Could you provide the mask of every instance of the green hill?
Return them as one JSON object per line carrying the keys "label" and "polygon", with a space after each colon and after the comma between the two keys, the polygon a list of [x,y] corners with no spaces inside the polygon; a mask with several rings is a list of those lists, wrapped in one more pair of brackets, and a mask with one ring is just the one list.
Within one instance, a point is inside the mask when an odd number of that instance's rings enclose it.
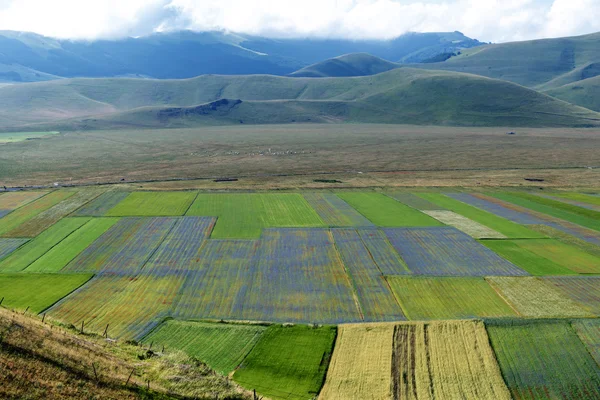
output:
{"label": "green hill", "polygon": [[400,65],[371,55],[366,53],[355,53],[341,56],[320,62],[301,69],[289,75],[295,77],[340,77],[365,76],[377,74],[391,70],[399,67]]}
{"label": "green hill", "polygon": [[[449,70],[475,74],[514,82],[528,87],[539,88],[546,90],[563,85],[577,79],[577,73],[587,78],[597,75],[600,70],[594,63],[600,62],[600,33],[574,37],[528,41],[486,45],[464,50],[461,55],[440,63],[413,65],[420,68]],[[553,85],[548,86],[551,81],[556,81]]]}
{"label": "green hill", "polygon": [[546,92],[548,94],[555,97],[574,104],[587,108],[591,110],[600,111],[600,76],[596,76],[596,77],[574,82]]}
{"label": "green hill", "polygon": [[39,124],[35,128],[56,130],[122,127],[166,127],[248,123],[253,124],[307,122],[365,122],[485,126],[594,126],[600,124],[600,114],[570,104],[512,83],[461,73],[401,68],[371,76],[346,78],[293,78],[258,75],[244,76],[204,76],[187,80],[103,79],[74,79],[21,85],[0,89],[0,121],[6,131],[12,119],[14,126],[23,125],[23,121]]}

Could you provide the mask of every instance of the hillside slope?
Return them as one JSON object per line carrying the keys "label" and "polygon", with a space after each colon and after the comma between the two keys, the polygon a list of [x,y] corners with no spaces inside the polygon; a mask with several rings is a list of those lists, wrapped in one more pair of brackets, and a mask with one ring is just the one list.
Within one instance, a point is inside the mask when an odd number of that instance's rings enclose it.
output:
{"label": "hillside slope", "polygon": [[293,77],[341,77],[364,76],[373,75],[388,71],[399,67],[401,65],[371,55],[366,53],[353,53],[326,60],[309,66],[296,71],[289,75]]}
{"label": "hillside slope", "polygon": [[600,112],[600,76],[594,77],[568,84],[555,89],[549,90],[545,93],[568,102],[574,104],[596,111]]}
{"label": "hillside slope", "polygon": [[0,307],[0,399],[90,399],[95,398],[119,400],[124,399],[156,399],[213,398],[218,393],[219,398],[246,399],[252,398],[236,385],[224,377],[217,375],[206,366],[178,352],[170,352],[163,354],[148,352],[146,348],[110,341],[97,337],[77,334],[75,330],[42,322],[36,318],[23,315]]}
{"label": "hillside slope", "polygon": [[109,40],[77,41],[55,39],[27,32],[0,31],[0,82],[26,82],[41,81],[63,77],[120,77],[127,76],[175,79],[189,78],[203,74],[261,74],[284,75],[316,62],[348,53],[367,52],[390,60],[408,62],[418,62],[445,52],[477,46],[481,43],[458,32],[426,33],[408,33],[391,40],[377,40],[293,39],[274,39],[221,31],[201,32],[186,31],[157,33],[144,37]]}
{"label": "hillside slope", "polygon": [[[102,126],[191,126],[201,124],[320,122],[370,122],[489,126],[590,126],[600,123],[600,114],[567,103],[508,82],[459,73],[402,68],[371,76],[344,78],[295,78],[268,76],[203,76],[188,80],[98,79],[74,79],[12,86],[0,88],[0,122],[5,128],[30,123],[45,123],[45,128],[64,129],[71,127],[98,128]],[[225,103],[219,103],[223,99],[230,99]]]}
{"label": "hillside slope", "polygon": [[[529,87],[540,88],[547,90],[572,82],[581,78],[587,78],[597,75],[600,71],[594,64],[600,61],[600,33],[574,37],[493,44],[465,50],[458,56],[441,63],[423,64],[414,66],[420,68],[447,70],[469,73],[510,81]],[[556,81],[552,85],[548,83],[552,81]]]}

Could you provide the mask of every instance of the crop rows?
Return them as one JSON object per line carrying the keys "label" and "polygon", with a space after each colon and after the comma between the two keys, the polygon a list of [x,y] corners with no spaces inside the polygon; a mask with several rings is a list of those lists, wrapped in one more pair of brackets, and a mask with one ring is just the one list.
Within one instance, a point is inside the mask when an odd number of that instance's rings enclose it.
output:
{"label": "crop rows", "polygon": [[184,215],[196,197],[197,192],[132,192],[124,199],[119,202],[104,215],[108,216],[180,216]]}
{"label": "crop rows", "polygon": [[24,310],[28,309],[31,312],[38,313],[46,309],[88,281],[92,276],[88,274],[74,274],[68,275],[46,274],[31,274],[13,273],[11,274],[0,274],[0,299],[3,298],[2,306]]}
{"label": "crop rows", "polygon": [[17,228],[22,224],[48,209],[52,207],[76,193],[69,191],[54,191],[15,210],[2,218],[0,226],[0,236],[12,236],[9,232]]}
{"label": "crop rows", "polygon": [[549,282],[557,288],[566,296],[589,309],[593,313],[598,316],[600,316],[600,276],[590,276],[588,277],[550,277],[543,279],[548,282]]}
{"label": "crop rows", "polygon": [[180,274],[185,273],[192,269],[192,264],[197,257],[204,241],[208,238],[215,223],[215,218],[209,217],[183,217],[176,220],[175,224],[151,258],[146,264],[144,268],[144,273],[148,274],[164,276],[170,274]]}
{"label": "crop rows", "polygon": [[438,221],[415,209],[407,206],[392,198],[380,193],[358,192],[339,193],[340,197],[372,222],[378,226],[392,227],[395,226],[437,226],[442,225]]}
{"label": "crop rows", "polygon": [[423,211],[428,215],[447,225],[454,227],[474,238],[478,239],[487,238],[503,239],[507,237],[483,225],[469,219],[463,216],[450,211],[438,210],[433,210],[431,211]]}
{"label": "crop rows", "polygon": [[78,210],[76,212],[74,215],[79,216],[86,216],[101,217],[105,215],[108,211],[114,207],[128,196],[130,194],[127,192],[109,191],[102,194],[98,197],[82,207]]}
{"label": "crop rows", "polygon": [[255,345],[266,328],[259,325],[249,325],[221,324],[167,320],[143,339],[147,342],[152,342],[159,346],[164,346],[181,350],[207,364],[212,368],[223,375],[227,375],[237,367]]}
{"label": "crop rows", "polygon": [[9,255],[16,250],[21,246],[28,242],[29,239],[4,238],[0,238],[0,260]]}
{"label": "crop rows", "polygon": [[538,238],[543,236],[536,232],[531,230],[524,226],[493,214],[476,207],[472,206],[440,193],[418,193],[419,196],[436,204],[470,219],[490,228],[510,238]]}
{"label": "crop rows", "polygon": [[540,255],[530,251],[521,244],[530,240],[486,240],[481,243],[509,261],[533,275],[539,276],[550,275],[573,275],[577,273],[568,268]]}
{"label": "crop rows", "polygon": [[575,272],[583,274],[590,273],[600,273],[600,258],[582,251],[577,248],[552,239],[542,239],[540,240],[525,240],[517,242],[519,246],[539,256],[549,259],[558,264]]}
{"label": "crop rows", "polygon": [[174,311],[174,316],[181,318],[194,319],[204,318],[248,320],[243,311],[245,291],[252,280],[252,260],[258,245],[257,241],[243,240],[219,240],[211,239],[206,242],[197,258],[194,262],[182,288],[177,305]]}
{"label": "crop rows", "polygon": [[9,256],[0,263],[0,271],[5,272],[16,272],[24,270],[38,259],[68,236],[88,222],[88,218],[65,218],[50,228]]}
{"label": "crop rows", "polygon": [[22,191],[18,192],[11,192],[5,193],[0,196],[0,210],[5,210],[10,211],[16,209],[29,203],[47,194],[47,192],[39,191]]}
{"label": "crop rows", "polygon": [[333,229],[332,231],[336,246],[345,265],[347,271],[353,281],[363,315],[365,321],[392,321],[405,319],[401,310],[381,272],[355,229]]}
{"label": "crop rows", "polygon": [[553,195],[540,195],[540,197],[543,197],[552,200],[561,202],[575,206],[595,211],[600,211],[600,205],[591,204],[586,202],[581,201],[568,198],[557,197],[552,194]]}
{"label": "crop rows", "polygon": [[515,316],[515,312],[498,295],[483,278],[475,277],[387,277],[389,282],[407,317],[413,320],[446,319],[464,319],[482,317],[492,317]]}
{"label": "crop rows", "polygon": [[427,228],[389,228],[384,230],[390,241],[407,264],[410,270],[417,275],[450,276],[478,276],[501,275],[527,275],[527,273],[499,256],[470,237],[454,228],[446,227],[431,227]]}
{"label": "crop rows", "polygon": [[333,347],[337,328],[328,326],[318,328],[298,325],[289,327],[281,326],[272,326],[263,332],[258,342],[233,375],[235,381],[250,389],[255,388],[257,392],[271,399],[302,400],[314,398],[318,394],[323,382]]}
{"label": "crop rows", "polygon": [[357,324],[353,325],[339,325],[338,333],[332,359],[327,373],[327,377],[319,398],[323,400],[372,399],[384,400],[392,398],[392,361],[394,330],[394,324]]}
{"label": "crop rows", "polygon": [[[24,272],[60,272],[66,265],[87,248],[99,237],[111,227],[118,222],[118,218],[92,218],[83,225],[50,249],[42,256],[28,266]],[[79,217],[73,219],[86,220],[83,218]],[[64,219],[54,226],[59,226]],[[53,230],[53,227],[46,232]],[[46,234],[44,232],[40,237]]]}
{"label": "crop rows", "polygon": [[456,193],[446,195],[454,199],[478,208],[506,219],[519,224],[541,224],[545,222],[541,219],[528,213],[522,212],[508,208],[489,200],[484,196],[478,194]]}
{"label": "crop rows", "polygon": [[113,276],[97,276],[83,288],[64,299],[50,310],[50,314],[59,320],[79,326],[83,323],[88,331],[102,334],[108,324],[108,333],[110,337],[139,339],[151,331],[163,318],[167,317],[183,281],[183,277],[154,277],[146,275],[137,277]]}
{"label": "crop rows", "polygon": [[424,211],[435,210],[445,210],[444,208],[411,193],[399,192],[392,192],[387,195],[393,198],[402,203],[418,210]]}
{"label": "crop rows", "polygon": [[514,398],[519,399],[571,399],[575,400],[600,398],[600,368],[592,358],[568,321],[538,321],[516,320],[502,321],[498,320],[486,323],[491,343],[501,368],[504,379]]}
{"label": "crop rows", "polygon": [[[17,237],[35,237],[48,228],[76,210],[80,207],[98,196],[101,192],[96,189],[85,189],[77,192],[50,208],[49,208],[21,224],[17,227],[6,233],[6,236]],[[49,196],[43,196],[42,200]]]}
{"label": "crop rows", "polygon": [[78,255],[64,270],[68,272],[98,272],[104,274],[137,274],[174,225],[176,218],[169,218],[159,217],[157,218],[123,218],[118,222],[83,252]]}
{"label": "crop rows", "polygon": [[532,277],[488,277],[487,280],[513,307],[521,316],[546,318],[551,317],[589,317],[593,316],[590,312],[586,310],[572,300],[562,294],[550,284],[538,278]]}
{"label": "crop rows", "polygon": [[329,231],[321,229],[268,229],[263,232],[253,265],[254,272],[246,294],[244,302],[246,319],[324,323],[331,323],[361,320],[350,282],[334,246],[333,239]]}
{"label": "crop rows", "polygon": [[530,228],[535,230],[548,236],[560,241],[561,242],[578,248],[584,251],[597,257],[600,257],[600,247],[590,242],[580,238],[567,233],[552,226],[546,225],[529,225]]}
{"label": "crop rows", "polygon": [[577,320],[572,322],[572,325],[580,339],[585,345],[590,354],[600,366],[600,319],[589,319],[587,320]]}
{"label": "crop rows", "polygon": [[320,217],[327,226],[334,227],[359,226],[373,226],[373,223],[360,214],[347,203],[333,193],[305,193],[304,197],[312,207],[318,213]]}
{"label": "crop rows", "polygon": [[405,275],[411,273],[406,265],[392,245],[383,231],[379,229],[357,229],[358,232],[365,246],[381,272],[384,275]]}
{"label": "crop rows", "polygon": [[392,365],[394,399],[435,399],[439,398],[458,399],[487,399],[491,400],[502,399],[510,400],[511,396],[503,380],[493,352],[489,345],[488,337],[483,323],[479,321],[457,321],[453,322],[444,322],[400,324],[396,326],[394,334],[394,349]]}

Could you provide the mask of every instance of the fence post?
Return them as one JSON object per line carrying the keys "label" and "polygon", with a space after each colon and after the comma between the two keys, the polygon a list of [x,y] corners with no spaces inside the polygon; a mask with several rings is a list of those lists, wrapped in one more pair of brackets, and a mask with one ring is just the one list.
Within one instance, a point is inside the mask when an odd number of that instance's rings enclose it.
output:
{"label": "fence post", "polygon": [[82,320],[81,330],[80,333],[83,334],[84,334],[84,321]]}
{"label": "fence post", "polygon": [[28,310],[29,310],[30,306],[27,306],[27,307],[23,313],[24,316]]}
{"label": "fence post", "polygon": [[135,367],[134,367],[131,372],[125,384],[125,386],[127,386],[129,381],[135,370]]}
{"label": "fence post", "polygon": [[103,337],[104,335],[107,339],[107,333],[109,325],[108,323],[103,334]]}
{"label": "fence post", "polygon": [[46,313],[43,314],[42,322],[43,324],[45,319]]}

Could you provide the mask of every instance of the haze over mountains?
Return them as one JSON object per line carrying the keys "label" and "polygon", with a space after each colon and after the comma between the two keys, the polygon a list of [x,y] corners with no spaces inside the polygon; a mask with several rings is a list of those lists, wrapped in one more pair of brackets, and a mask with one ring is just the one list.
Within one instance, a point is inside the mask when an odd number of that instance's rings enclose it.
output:
{"label": "haze over mountains", "polygon": [[[60,41],[28,33],[5,32],[0,35],[0,70],[5,79],[42,80],[47,82],[10,84],[0,88],[0,128],[5,129],[104,129],[120,127],[148,128],[250,123],[341,122],[372,122],[480,126],[600,126],[600,34],[573,37],[487,45],[466,37],[459,32],[445,33],[408,34],[391,41],[368,41],[269,39],[219,32],[198,33],[186,31],[133,39],[87,42]],[[164,78],[195,77],[190,79],[151,79],[147,77]],[[63,79],[70,76],[84,76],[89,78]]]}

